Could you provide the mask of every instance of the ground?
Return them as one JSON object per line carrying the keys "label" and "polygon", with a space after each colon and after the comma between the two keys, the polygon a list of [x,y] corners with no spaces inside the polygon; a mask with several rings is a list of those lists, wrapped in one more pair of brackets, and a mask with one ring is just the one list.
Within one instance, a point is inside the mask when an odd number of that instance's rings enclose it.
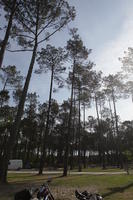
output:
{"label": "ground", "polygon": [[[9,173],[8,176],[8,184],[6,185],[0,185],[0,200],[12,200],[15,192],[20,190],[24,188],[35,187],[39,186],[51,177],[52,181],[50,184],[50,189],[52,193],[56,200],[76,200],[74,193],[77,188],[80,192],[86,190],[91,192],[95,192],[99,193],[104,196],[104,200],[127,200],[125,199],[132,200],[133,198],[133,176],[131,173],[130,175],[124,174],[114,174],[116,175],[108,174],[98,175],[86,174],[80,175],[76,174],[68,175],[68,177],[61,177],[61,174],[57,174],[51,175],[53,174],[39,176],[33,173],[23,173],[19,172],[21,173]],[[96,173],[96,169],[94,170],[90,170],[91,172],[95,171]],[[110,170],[114,172],[116,170]]]}

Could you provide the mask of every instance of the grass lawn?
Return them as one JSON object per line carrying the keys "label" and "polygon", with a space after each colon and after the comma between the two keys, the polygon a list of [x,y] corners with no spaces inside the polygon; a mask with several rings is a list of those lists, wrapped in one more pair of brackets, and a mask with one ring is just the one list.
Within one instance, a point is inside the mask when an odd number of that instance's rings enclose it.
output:
{"label": "grass lawn", "polygon": [[[108,168],[103,170],[101,167],[94,167],[92,168],[86,168],[81,171],[86,172],[121,172],[125,170],[118,168]],[[79,171],[77,170],[72,170],[75,171]]]}
{"label": "grass lawn", "polygon": [[[94,167],[96,166],[92,167],[84,168],[81,170],[84,172],[120,172],[124,171],[124,169],[116,168],[107,167],[107,168],[103,170],[102,167]],[[70,171],[72,172],[78,172],[78,167],[76,170],[76,168],[72,170]],[[50,168],[46,169],[46,171],[55,171],[55,170],[56,169],[48,169]],[[59,168],[57,169],[56,170],[56,171],[60,171],[62,172],[63,170],[63,168]]]}
{"label": "grass lawn", "polygon": [[0,200],[11,200],[13,199],[13,195],[15,192],[20,190],[26,187],[37,186],[44,182],[50,177],[53,179],[50,185],[51,192],[52,192],[56,200],[76,200],[74,193],[75,189],[77,189],[80,191],[86,190],[92,192],[97,192],[103,195],[104,196],[104,200],[127,200],[125,199],[132,200],[133,198],[133,175],[125,175],[127,174],[119,175],[71,175],[67,177],[60,177],[60,175],[55,175],[45,176],[47,175],[40,176],[32,174],[23,174],[19,173],[21,174],[9,174],[8,177],[9,184],[7,185],[0,185]]}

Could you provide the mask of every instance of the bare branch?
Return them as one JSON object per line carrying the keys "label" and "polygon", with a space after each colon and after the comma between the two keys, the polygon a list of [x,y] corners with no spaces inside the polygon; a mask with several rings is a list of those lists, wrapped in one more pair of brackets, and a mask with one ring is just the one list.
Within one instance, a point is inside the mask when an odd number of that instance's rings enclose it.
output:
{"label": "bare branch", "polygon": [[30,51],[30,52],[34,50],[32,49],[23,49],[13,50],[7,49],[7,51],[12,52],[21,52]]}
{"label": "bare branch", "polygon": [[26,30],[29,30],[34,36],[35,34],[35,32],[24,23],[23,20],[19,19],[19,20],[23,25],[24,26],[28,29]]}
{"label": "bare branch", "polygon": [[53,17],[52,20],[51,20],[46,24],[48,25],[45,25],[42,29],[42,31],[41,29],[37,36],[39,36],[49,25],[53,20]]}
{"label": "bare branch", "polygon": [[14,34],[15,36],[20,37],[25,37],[33,40],[34,38],[34,37],[26,35],[20,34]]}
{"label": "bare branch", "polygon": [[62,28],[66,23],[65,21],[59,28],[54,31],[49,35],[47,37],[37,43],[39,44],[47,40],[48,39]]}

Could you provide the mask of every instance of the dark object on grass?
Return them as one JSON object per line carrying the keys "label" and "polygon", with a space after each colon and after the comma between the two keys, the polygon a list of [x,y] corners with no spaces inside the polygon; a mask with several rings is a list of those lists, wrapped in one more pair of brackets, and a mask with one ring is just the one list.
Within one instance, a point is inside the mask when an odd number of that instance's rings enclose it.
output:
{"label": "dark object on grass", "polygon": [[102,196],[98,195],[100,194],[94,193],[89,193],[86,191],[85,191],[81,193],[76,190],[75,193],[76,198],[79,200],[102,200],[103,199]]}
{"label": "dark object on grass", "polygon": [[51,192],[50,191],[48,184],[49,183],[52,181],[50,177],[47,182],[43,184],[38,188],[34,189],[35,188],[25,189],[20,191],[15,194],[14,199],[15,200],[28,200],[35,199],[32,197],[36,194],[38,200],[54,200],[54,198]]}
{"label": "dark object on grass", "polygon": [[15,200],[29,200],[33,197],[32,196],[29,190],[27,189],[23,189],[25,190],[22,190],[16,193],[14,199]]}

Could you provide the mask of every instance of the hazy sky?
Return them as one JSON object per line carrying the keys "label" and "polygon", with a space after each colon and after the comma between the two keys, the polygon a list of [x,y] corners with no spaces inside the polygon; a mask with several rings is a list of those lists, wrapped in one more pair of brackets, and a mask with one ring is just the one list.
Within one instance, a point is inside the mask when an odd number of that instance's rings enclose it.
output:
{"label": "hazy sky", "polygon": [[[106,75],[110,73],[114,73],[121,70],[121,63],[119,62],[118,57],[122,57],[125,50],[129,47],[133,47],[133,0],[69,0],[71,5],[75,6],[77,15],[75,21],[70,24],[62,31],[54,36],[49,42],[52,44],[54,43],[57,47],[60,46],[65,46],[67,40],[69,39],[68,30],[71,27],[78,27],[80,36],[83,40],[86,47],[93,49],[92,54],[89,58],[96,63],[96,68],[103,71]],[[41,102],[42,102],[48,99],[49,85],[49,75],[37,75],[33,74],[32,79],[30,85],[29,91],[35,91],[39,94]],[[15,54],[10,53],[6,53],[4,61],[5,65],[9,64],[16,64],[22,72],[26,75],[29,62],[30,58],[30,54],[23,53]],[[117,103],[117,109],[122,119],[133,119],[133,104],[131,104],[131,100],[125,100]],[[53,96],[61,102],[64,98],[68,98],[69,94],[66,89],[62,89],[62,90]],[[90,115],[94,113],[94,110],[92,110],[86,113]]]}

